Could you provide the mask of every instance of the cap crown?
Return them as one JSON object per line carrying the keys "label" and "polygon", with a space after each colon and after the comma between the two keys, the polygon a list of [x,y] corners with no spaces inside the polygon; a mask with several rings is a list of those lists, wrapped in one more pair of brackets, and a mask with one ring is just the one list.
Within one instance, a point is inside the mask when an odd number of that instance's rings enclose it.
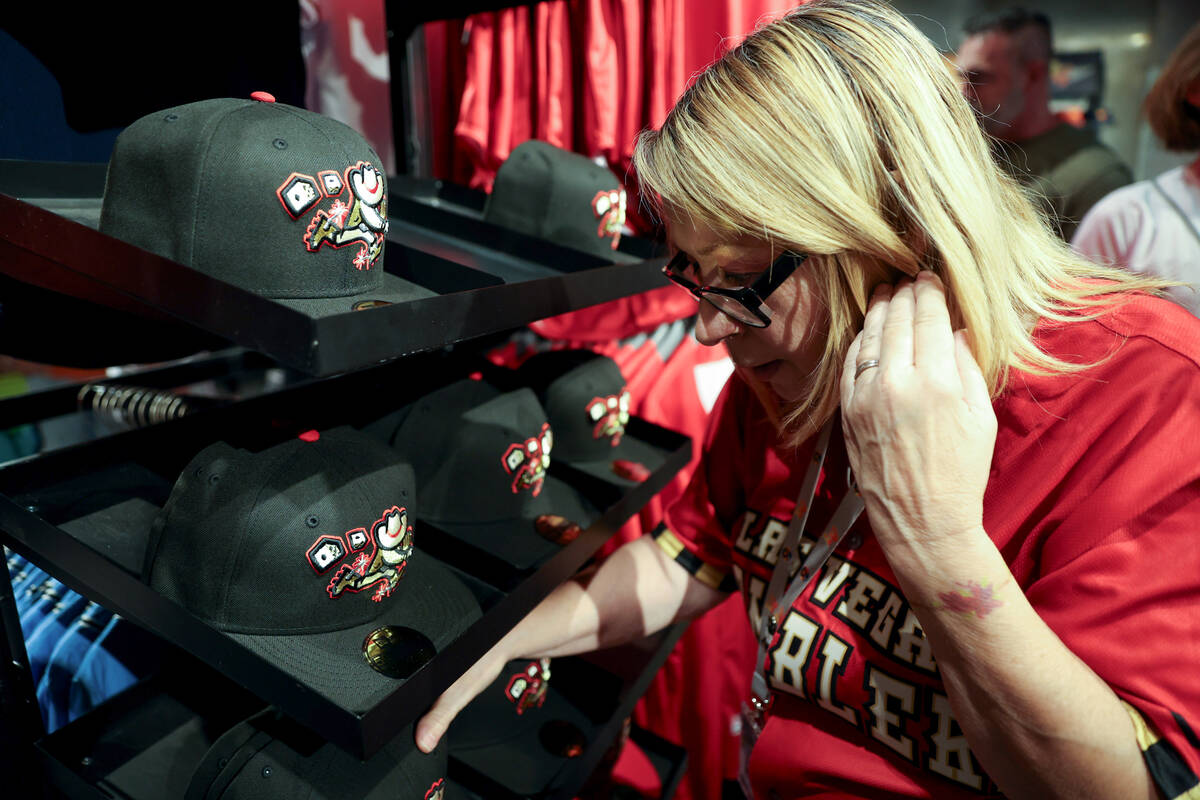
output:
{"label": "cap crown", "polygon": [[518,379],[534,391],[546,413],[555,433],[555,455],[565,462],[601,461],[613,458],[613,449],[620,441],[630,416],[631,399],[623,376],[616,362],[609,358],[590,351],[576,350],[562,350],[538,354],[527,360],[518,371]]}
{"label": "cap crown", "polygon": [[[317,441],[291,440],[254,454],[219,442],[201,451],[183,471],[153,528],[146,569],[152,587],[218,629],[235,633],[313,633],[345,629],[372,620],[388,609],[389,592],[402,577],[401,557],[412,558],[412,536],[404,537],[415,518],[413,472],[392,450],[349,428],[323,433]],[[351,564],[362,568],[357,580],[334,592],[335,579],[349,577]]]}
{"label": "cap crown", "polygon": [[316,298],[348,296],[380,288],[383,280],[383,249],[387,227],[387,193],[380,159],[358,132],[335,120],[285,104],[237,99],[211,99],[172,108],[141,117],[118,136],[108,168],[100,225],[103,232],[269,298]]}
{"label": "cap crown", "polygon": [[397,428],[392,443],[411,461],[420,485],[422,517],[436,523],[479,523],[515,520],[548,510],[546,495],[541,492],[555,445],[546,414],[531,391],[527,389],[504,393],[482,381],[466,380],[455,383],[418,400]]}
{"label": "cap crown", "polygon": [[539,140],[529,140],[517,146],[499,168],[485,210],[485,219],[508,228],[598,256],[611,262],[617,258],[615,251],[626,216],[626,194],[621,182],[612,171],[580,154],[571,152]]}

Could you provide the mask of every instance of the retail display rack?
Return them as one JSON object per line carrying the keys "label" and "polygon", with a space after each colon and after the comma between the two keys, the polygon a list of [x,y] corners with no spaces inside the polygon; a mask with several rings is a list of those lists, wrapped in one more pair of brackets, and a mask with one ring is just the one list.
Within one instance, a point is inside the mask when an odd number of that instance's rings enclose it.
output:
{"label": "retail display rack", "polygon": [[[121,382],[164,390],[224,372],[273,365],[288,372],[287,387],[261,396],[208,405],[187,416],[10,463],[0,470],[0,541],[76,590],[153,633],[168,646],[189,655],[349,752],[366,757],[391,738],[546,594],[588,562],[594,552],[690,459],[690,441],[634,417],[626,432],[661,455],[646,482],[632,487],[609,484],[554,464],[550,469],[586,494],[601,512],[576,540],[490,601],[481,620],[384,700],[366,712],[354,713],[323,697],[151,590],[138,573],[136,537],[124,552],[70,535],[59,526],[67,517],[96,511],[95,504],[136,500],[156,507],[188,458],[220,438],[254,450],[306,429],[350,424],[404,403],[478,370],[482,363],[471,341],[549,316],[658,286],[660,259],[608,266],[589,256],[498,228],[452,205],[432,203],[417,190],[394,194],[386,267],[439,293],[436,298],[312,320],[289,309],[103,235],[89,225],[89,202],[0,195],[0,206],[17,224],[0,228],[0,264],[18,279],[34,271],[45,286],[95,287],[97,301],[113,294],[244,347],[126,376]],[[674,641],[673,636],[658,636],[637,677],[614,685],[612,718],[596,722],[593,744],[546,796],[570,796],[598,761]],[[5,716],[34,731],[39,753],[54,763],[55,743],[73,736],[61,731],[43,742],[21,643],[11,601],[1,603],[7,635]],[[0,403],[0,418],[17,425],[71,410],[82,387],[62,387]],[[56,781],[87,783],[84,772],[56,763],[44,771]],[[470,786],[486,779],[460,765]]]}
{"label": "retail display rack", "polygon": [[[621,243],[626,258],[617,264],[490,224],[483,219],[481,194],[429,179],[410,156],[421,151],[419,36],[412,36],[421,22],[509,4],[479,0],[427,9],[388,1],[397,147],[408,175],[390,176],[386,270],[434,295],[389,306],[314,318],[98,232],[105,165],[0,161],[0,273],[12,279],[152,321],[166,321],[229,348],[91,383],[186,395],[188,385],[275,371],[285,377],[270,388],[208,396],[188,413],[161,421],[131,417],[127,430],[0,466],[0,541],[75,590],[155,635],[169,663],[153,677],[47,736],[37,708],[9,579],[0,580],[0,761],[21,796],[127,797],[119,786],[126,769],[172,737],[202,728],[217,730],[266,705],[360,758],[369,757],[426,709],[431,701],[546,595],[589,563],[596,551],[689,461],[692,445],[685,437],[634,417],[625,432],[657,456],[642,484],[607,483],[554,462],[549,469],[588,497],[598,514],[579,536],[550,558],[498,588],[488,585],[486,565],[453,562],[480,601],[483,617],[375,706],[362,713],[342,707],[153,591],[141,576],[141,529],[119,544],[63,529],[69,519],[125,503],[137,503],[146,516],[162,505],[179,470],[200,449],[218,440],[255,450],[308,430],[358,424],[480,370],[485,345],[531,322],[659,287],[663,260],[652,245],[630,238]],[[516,794],[466,762],[450,763],[456,796],[573,798],[620,732],[624,721],[683,630],[675,626],[625,649],[565,661],[559,669],[565,684],[582,675],[594,686],[587,746],[537,792]],[[0,425],[26,424],[81,411],[84,383],[0,401]],[[639,731],[633,736],[665,765],[664,798],[673,792],[685,759],[678,750]]]}

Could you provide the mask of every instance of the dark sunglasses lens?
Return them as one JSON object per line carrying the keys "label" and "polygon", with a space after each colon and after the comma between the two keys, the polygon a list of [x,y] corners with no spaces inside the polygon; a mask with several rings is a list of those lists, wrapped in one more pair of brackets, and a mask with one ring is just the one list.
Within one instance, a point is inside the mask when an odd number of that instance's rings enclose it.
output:
{"label": "dark sunglasses lens", "polygon": [[713,293],[705,293],[704,299],[721,311],[739,322],[752,327],[765,327],[764,321],[754,314],[738,299],[725,295]]}
{"label": "dark sunglasses lens", "polygon": [[365,660],[372,669],[381,674],[391,678],[406,679],[416,672],[436,655],[436,650],[433,644],[424,634],[410,628],[399,626],[383,626],[371,632],[365,639],[362,647]]}

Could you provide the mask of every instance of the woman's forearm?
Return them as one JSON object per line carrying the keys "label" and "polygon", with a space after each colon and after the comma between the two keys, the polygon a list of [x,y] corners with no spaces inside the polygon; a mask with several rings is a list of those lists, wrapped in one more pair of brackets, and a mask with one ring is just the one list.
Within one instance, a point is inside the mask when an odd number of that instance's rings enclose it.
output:
{"label": "woman's forearm", "polygon": [[1069,650],[1037,614],[1016,583],[1002,557],[982,528],[969,535],[956,536],[954,553],[922,550],[917,537],[910,537],[908,545],[892,548],[889,559],[934,651],[952,709],[974,754],[1007,796],[1129,800],[1158,796],[1137,744],[1130,717],[1111,688]]}
{"label": "woman's forearm", "polygon": [[504,664],[515,658],[570,655],[625,643],[658,631],[676,620],[695,616],[724,599],[725,595],[702,584],[666,555],[650,537],[641,537],[619,548],[595,570],[560,585],[514,627],[438,698],[429,712],[418,723],[417,742],[427,752],[432,749],[458,711],[497,678]]}

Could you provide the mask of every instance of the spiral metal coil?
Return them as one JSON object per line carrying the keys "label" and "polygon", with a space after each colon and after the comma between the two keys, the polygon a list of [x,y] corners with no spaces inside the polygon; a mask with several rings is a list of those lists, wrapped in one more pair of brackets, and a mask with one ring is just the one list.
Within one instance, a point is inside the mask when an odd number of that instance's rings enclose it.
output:
{"label": "spiral metal coil", "polygon": [[179,418],[189,413],[192,409],[184,397],[172,391],[125,385],[88,383],[81,387],[77,396],[77,405],[80,411],[91,411],[95,414],[127,428],[140,428]]}

